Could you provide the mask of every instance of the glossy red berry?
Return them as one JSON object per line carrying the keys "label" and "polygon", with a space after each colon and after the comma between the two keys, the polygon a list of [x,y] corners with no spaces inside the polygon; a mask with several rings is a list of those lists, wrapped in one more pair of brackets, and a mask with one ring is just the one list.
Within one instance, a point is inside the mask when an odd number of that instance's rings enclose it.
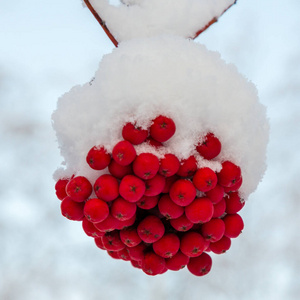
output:
{"label": "glossy red berry", "polygon": [[148,136],[148,130],[142,128],[132,123],[129,123],[125,124],[122,130],[122,135],[124,139],[128,141],[134,145],[136,145],[140,144],[144,142]]}
{"label": "glossy red berry", "polygon": [[212,133],[208,133],[196,147],[197,152],[204,158],[208,160],[210,160],[216,157],[220,154],[221,150],[221,143],[217,137]]}
{"label": "glossy red berry", "polygon": [[175,134],[176,128],[174,121],[170,118],[165,116],[160,115],[154,119],[151,126],[150,127],[150,133],[151,137],[157,141],[161,142],[165,142],[168,140]]}
{"label": "glossy red berry", "polygon": [[109,164],[111,160],[111,156],[103,146],[93,146],[89,151],[87,155],[86,160],[90,167],[95,170],[102,170],[106,168]]}

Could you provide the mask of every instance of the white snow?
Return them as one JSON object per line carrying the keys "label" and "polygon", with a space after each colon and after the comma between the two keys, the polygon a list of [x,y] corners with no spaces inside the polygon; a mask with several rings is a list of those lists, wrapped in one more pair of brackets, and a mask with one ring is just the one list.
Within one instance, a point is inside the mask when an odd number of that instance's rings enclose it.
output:
{"label": "white snow", "polygon": [[[94,180],[101,172],[90,169],[85,160],[87,153],[92,146],[101,144],[111,150],[115,143],[122,139],[121,132],[122,127],[126,122],[135,120],[143,127],[149,126],[153,118],[160,114],[170,116],[175,122],[177,129],[172,139],[165,143],[166,147],[165,151],[174,153],[180,158],[186,158],[194,153],[194,146],[201,137],[211,130],[222,142],[222,153],[217,157],[217,161],[229,159],[241,167],[243,176],[243,184],[241,191],[245,199],[255,190],[263,175],[266,168],[266,148],[268,141],[269,128],[264,105],[259,104],[256,87],[239,73],[234,65],[225,63],[217,52],[208,51],[205,46],[183,38],[165,35],[156,37],[136,39],[123,42],[110,54],[104,56],[95,75],[95,80],[82,86],[76,86],[58,100],[57,110],[53,114],[53,126],[56,131],[65,166],[56,172],[55,178],[79,174]],[[221,167],[219,162],[200,159],[199,166],[208,166],[217,171]]]}
{"label": "white snow", "polygon": [[118,5],[114,5],[107,0],[90,0],[91,4],[105,23],[118,42],[135,38],[156,36],[162,34],[174,34],[186,37],[193,37],[197,31],[201,29],[209,23],[214,17],[218,17],[231,5],[236,1],[234,0],[124,0]]}

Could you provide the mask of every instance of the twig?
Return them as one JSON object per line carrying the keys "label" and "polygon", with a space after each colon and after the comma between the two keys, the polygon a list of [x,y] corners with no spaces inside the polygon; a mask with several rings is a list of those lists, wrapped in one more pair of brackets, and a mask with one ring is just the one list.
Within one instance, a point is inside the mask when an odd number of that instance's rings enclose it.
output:
{"label": "twig", "polygon": [[[98,22],[112,42],[115,46],[116,47],[118,47],[118,42],[114,37],[110,31],[107,27],[105,23],[92,6],[89,0],[84,0],[85,3]],[[210,21],[202,28],[198,31],[196,33],[192,38],[193,39],[197,38],[200,34],[210,27],[210,26],[218,21],[218,18],[221,16],[230,8],[235,4],[236,4],[237,0],[235,0],[233,4],[232,4],[228,7],[221,13],[219,17],[217,17],[215,17]]]}
{"label": "twig", "polygon": [[234,5],[236,4],[237,0],[235,0],[234,3],[233,3],[222,12],[218,18],[216,17],[215,17],[206,25],[204,27],[198,31],[196,33],[192,39],[195,39],[196,38],[203,32],[207,29],[213,24],[217,22],[219,17],[220,17],[228,10]]}
{"label": "twig", "polygon": [[106,34],[110,39],[115,46],[116,47],[118,47],[118,42],[114,37],[107,27],[105,23],[92,6],[89,1],[90,0],[84,0],[85,3],[91,12],[99,23],[101,27],[102,27]]}

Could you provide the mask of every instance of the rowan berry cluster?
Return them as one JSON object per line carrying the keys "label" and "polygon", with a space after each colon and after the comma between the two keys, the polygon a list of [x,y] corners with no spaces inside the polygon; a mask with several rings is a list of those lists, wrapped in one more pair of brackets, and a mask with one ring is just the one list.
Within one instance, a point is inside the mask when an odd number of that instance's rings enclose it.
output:
{"label": "rowan berry cluster", "polygon": [[123,140],[117,143],[110,154],[103,146],[95,146],[87,153],[86,161],[93,170],[108,170],[107,174],[103,174],[92,183],[86,177],[80,176],[58,180],[55,186],[57,196],[61,201],[61,211],[63,216],[75,221],[82,221],[83,232],[94,238],[97,247],[106,251],[111,257],[131,262],[134,267],[142,269],[148,275],[162,274],[168,270],[180,270],[186,266],[191,273],[197,276],[206,275],[210,270],[213,262],[209,253],[222,254],[231,247],[231,239],[238,237],[244,226],[243,221],[238,213],[244,205],[244,201],[240,196],[238,191],[242,183],[241,168],[230,161],[223,161],[221,169],[218,173],[207,167],[198,168],[197,163],[197,155],[207,160],[215,159],[221,151],[221,141],[212,133],[207,133],[194,148],[198,154],[181,161],[171,152],[159,158],[151,152],[137,154],[136,145],[147,143],[153,147],[164,147],[163,143],[170,139],[176,131],[175,123],[171,118],[160,115],[152,121],[150,128],[144,129],[132,123],[125,124],[122,130]]}

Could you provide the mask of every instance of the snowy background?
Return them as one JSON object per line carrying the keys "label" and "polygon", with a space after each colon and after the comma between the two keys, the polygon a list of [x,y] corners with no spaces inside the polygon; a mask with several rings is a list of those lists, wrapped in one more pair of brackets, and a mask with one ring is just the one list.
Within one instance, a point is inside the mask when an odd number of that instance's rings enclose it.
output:
{"label": "snowy background", "polygon": [[297,151],[300,146],[299,130],[300,98],[300,40],[298,36],[300,5],[298,0],[288,0],[284,2],[278,0],[252,1],[241,0],[195,41],[206,45],[208,49],[218,51],[227,62],[235,63],[240,72],[256,84],[262,103],[267,106],[271,129],[270,143],[268,149],[268,168],[263,181],[247,203],[241,214],[246,225],[242,235],[233,241],[232,248],[225,255],[213,256],[213,268],[209,275],[202,278],[193,277],[187,270],[169,273],[152,278],[133,268],[126,262],[113,260],[95,246],[92,240],[84,235],[79,223],[71,222],[61,216],[59,208],[60,202],[55,198],[52,175],[61,161],[51,123],[51,115],[56,106],[57,98],[77,84],[84,84],[92,78],[103,55],[115,48],[87,9],[83,9],[80,1],[58,0],[43,2],[35,0],[0,1],[0,177],[0,199],[1,203],[0,224],[0,300],[51,299],[64,300],[93,299],[197,299],[201,296],[206,299],[297,299],[300,292],[300,252],[299,231],[300,193],[298,189],[300,156]]}

